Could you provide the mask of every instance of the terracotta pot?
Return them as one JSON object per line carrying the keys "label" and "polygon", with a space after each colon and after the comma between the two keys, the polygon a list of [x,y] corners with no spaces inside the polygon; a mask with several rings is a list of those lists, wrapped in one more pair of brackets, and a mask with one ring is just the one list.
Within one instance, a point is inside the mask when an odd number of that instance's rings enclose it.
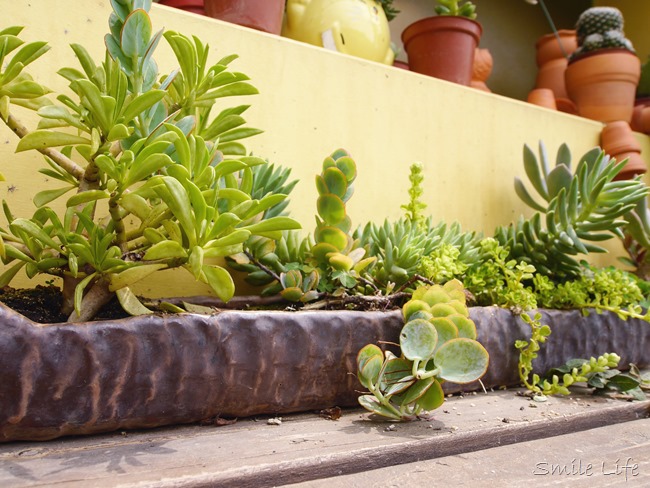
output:
{"label": "terracotta pot", "polygon": [[557,110],[555,95],[552,89],[544,88],[537,88],[530,91],[527,98],[528,103],[534,104],[543,107],[548,108],[553,110]]}
{"label": "terracotta pot", "polygon": [[556,101],[557,110],[561,112],[566,113],[573,115],[578,115],[577,107],[570,99],[566,98],[556,98],[555,103]]}
{"label": "terracotta pot", "polygon": [[393,65],[394,67],[407,70],[410,70],[410,68],[407,62],[402,61],[398,60],[394,60]]}
{"label": "terracotta pot", "polygon": [[[401,311],[379,312],[330,311],[314,312],[253,312],[227,311],[214,315],[188,314],[138,317],[73,325],[67,324],[41,327],[0,303],[0,442],[19,440],[45,440],[65,436],[195,422],[216,416],[235,417],[315,410],[335,406],[355,406],[362,388],[355,376],[357,352],[366,344],[380,341],[397,342],[403,325]],[[572,358],[596,356],[612,350],[620,354],[622,367],[634,362],[640,368],[650,365],[650,326],[640,319],[623,322],[611,313],[584,315],[579,311],[540,310],[543,322],[554,330],[535,362],[536,372],[543,372]],[[508,310],[495,307],[470,307],[470,316],[477,325],[478,339],[490,353],[490,365],[482,381],[486,388],[520,385],[517,367],[519,353],[513,342],[530,338],[530,327]],[[445,392],[480,390],[479,382],[468,385],[445,384]]]}
{"label": "terracotta pot", "polygon": [[608,49],[589,53],[569,63],[565,75],[566,87],[570,98],[576,105],[580,116],[604,122],[611,122],[621,120],[631,122],[634,105],[635,94],[640,75],[640,60],[634,53],[620,49]]}
{"label": "terracotta pot", "polygon": [[559,41],[554,33],[547,34],[540,37],[536,43],[536,63],[539,68],[552,60],[561,59],[568,59],[565,57],[572,53],[577,49],[576,30],[559,30],[558,35],[560,39]]}
{"label": "terracotta pot", "polygon": [[560,43],[554,34],[548,34],[539,38],[536,44],[536,61],[538,69],[535,86],[537,88],[547,88],[553,90],[556,98],[568,98],[564,78],[568,60],[565,56],[570,54],[577,49],[577,43],[575,34],[575,30],[559,30],[558,34],[560,38]]}
{"label": "terracotta pot", "polygon": [[630,179],[638,175],[644,174],[647,170],[647,165],[640,155],[641,151],[641,146],[635,137],[630,125],[624,121],[616,121],[607,124],[602,130],[600,140],[602,149],[609,155],[619,161],[626,159],[628,160],[626,164],[616,177],[617,180]]}
{"label": "terracotta pot", "polygon": [[493,57],[488,49],[476,48],[475,53],[473,67],[472,78],[470,84],[473,87],[484,91],[491,92],[486,83],[493,69]]}
{"label": "terracotta pot", "polygon": [[464,85],[469,85],[472,77],[475,50],[478,45],[482,32],[482,26],[477,22],[463,17],[447,16],[438,16],[421,19],[410,25],[403,31],[401,36],[411,70],[420,73]]}
{"label": "terracotta pot", "polygon": [[204,0],[159,0],[159,4],[180,9],[189,12],[201,15],[205,15]]}
{"label": "terracotta pot", "polygon": [[204,0],[206,14],[211,17],[255,29],[278,35],[280,34],[282,26],[282,21],[284,12],[285,0]]}

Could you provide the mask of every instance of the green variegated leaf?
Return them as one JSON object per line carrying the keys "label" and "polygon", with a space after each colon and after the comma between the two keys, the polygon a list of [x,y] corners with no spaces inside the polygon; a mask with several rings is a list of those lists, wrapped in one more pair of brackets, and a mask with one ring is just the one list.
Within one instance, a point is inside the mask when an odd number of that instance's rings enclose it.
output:
{"label": "green variegated leaf", "polygon": [[436,330],[430,322],[422,319],[414,319],[405,324],[400,334],[400,345],[403,356],[410,360],[427,360],[432,357],[438,342],[438,335]]}
{"label": "green variegated leaf", "polygon": [[478,380],[486,372],[489,361],[489,355],[483,346],[476,341],[465,338],[457,338],[447,342],[440,347],[435,354],[434,361],[436,368],[440,369],[439,377],[447,381],[463,384]]}

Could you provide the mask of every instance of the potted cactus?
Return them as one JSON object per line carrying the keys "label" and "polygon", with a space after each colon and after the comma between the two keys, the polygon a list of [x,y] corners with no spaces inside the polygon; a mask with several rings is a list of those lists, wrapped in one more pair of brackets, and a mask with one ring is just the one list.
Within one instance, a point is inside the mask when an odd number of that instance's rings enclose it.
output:
{"label": "potted cactus", "polygon": [[565,75],[566,86],[569,97],[576,104],[579,115],[603,122],[626,121],[631,122],[634,106],[635,94],[640,75],[640,61],[635,52],[631,42],[624,35],[623,26],[624,20],[620,11],[612,7],[595,7],[587,10],[580,15],[576,25],[578,47],[571,56]]}
{"label": "potted cactus", "polygon": [[408,57],[408,63],[411,70],[420,73],[464,85],[469,86],[472,78],[475,51],[479,43],[482,32],[482,27],[476,20],[476,8],[472,2],[460,0],[438,0],[435,10],[436,16],[421,19],[407,26],[401,34],[403,45]]}

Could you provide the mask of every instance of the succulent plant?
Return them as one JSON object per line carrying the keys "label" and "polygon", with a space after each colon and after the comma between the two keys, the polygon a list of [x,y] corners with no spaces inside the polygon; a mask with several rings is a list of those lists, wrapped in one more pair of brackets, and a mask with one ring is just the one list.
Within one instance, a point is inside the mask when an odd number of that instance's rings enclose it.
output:
{"label": "succulent plant", "polygon": [[607,251],[594,243],[616,237],[623,238],[623,228],[627,225],[626,216],[649,193],[646,185],[638,179],[613,181],[626,162],[611,159],[597,147],[583,155],[572,174],[570,149],[564,144],[558,150],[555,167],[551,169],[545,147],[540,141],[539,150],[539,161],[528,145],[524,146],[524,165],[526,173],[533,187],[545,203],[541,203],[533,198],[519,177],[515,179],[515,191],[524,203],[539,212],[529,219],[521,218],[517,223],[497,229],[495,236],[500,243],[510,249],[512,258],[533,264],[538,272],[560,279],[575,277],[580,274],[581,266],[574,256]]}
{"label": "succulent plant", "polygon": [[388,21],[392,20],[401,12],[393,7],[393,2],[394,0],[376,0],[378,4],[380,4],[385,14]]}
{"label": "succulent plant", "polygon": [[[258,93],[246,76],[227,67],[237,56],[226,57],[208,67],[209,48],[198,39],[173,32],[153,31],[149,13],[151,0],[112,0],[104,62],[98,66],[80,44],[71,45],[82,69],[64,67],[57,72],[69,82],[69,93],[57,96],[57,104],[45,96],[49,91],[31,78],[24,69],[48,50],[44,42],[24,43],[18,36],[21,26],[0,30],[0,117],[20,138],[17,151],[35,150],[45,155],[49,167],[39,170],[62,187],[41,191],[33,197],[37,209],[32,218],[17,218],[3,205],[9,228],[0,230],[0,256],[8,267],[0,277],[3,287],[23,268],[29,278],[41,273],[63,279],[64,309],[72,322],[89,320],[115,294],[126,311],[133,314],[150,313],[131,291],[131,285],[159,270],[181,267],[206,284],[224,301],[234,294],[234,282],[226,269],[210,260],[239,253],[250,236],[279,239],[283,230],[300,228],[295,220],[279,215],[264,219],[264,212],[280,204],[287,195],[265,195],[256,200],[237,180],[236,174],[253,172],[252,167],[265,164],[264,159],[248,156],[239,140],[260,132],[244,126],[242,114],[248,106],[227,107],[211,119],[211,112],[224,97]],[[152,55],[163,36],[172,49],[181,68],[161,77]],[[11,112],[12,104],[36,110],[41,119],[36,130],[29,131]],[[58,198],[64,199],[64,213],[60,215],[47,205]],[[107,213],[100,213],[102,200],[106,202]]]}
{"label": "succulent plant", "polygon": [[572,59],[574,59],[582,54],[600,49],[615,48],[624,49],[634,52],[632,44],[625,36],[623,30],[624,21],[622,13],[617,9],[613,7],[594,7],[584,11],[579,17],[576,26],[576,31],[578,47],[576,51],[572,54]]}
{"label": "succulent plant", "polygon": [[476,12],[476,7],[471,1],[455,0],[437,0],[437,4],[434,8],[437,15],[460,16],[471,19],[475,19],[477,15]]}
{"label": "succulent plant", "polygon": [[465,384],[480,379],[487,370],[490,355],[477,340],[476,326],[469,316],[462,284],[457,280],[452,280],[443,285],[421,286],[413,294],[412,299],[403,306],[404,326],[400,334],[401,356],[397,356],[389,351],[383,351],[374,344],[366,345],[357,355],[358,379],[371,393],[359,397],[359,403],[370,412],[396,420],[410,420],[424,416],[426,411],[434,410],[444,403],[443,381]]}

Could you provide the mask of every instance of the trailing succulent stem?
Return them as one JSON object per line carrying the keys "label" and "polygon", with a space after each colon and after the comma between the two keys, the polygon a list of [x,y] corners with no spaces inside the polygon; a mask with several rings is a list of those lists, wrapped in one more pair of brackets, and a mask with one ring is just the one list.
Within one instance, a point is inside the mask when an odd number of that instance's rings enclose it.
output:
{"label": "trailing succulent stem", "polygon": [[[221,98],[258,93],[246,76],[227,67],[237,56],[227,56],[211,66],[207,64],[209,49],[196,38],[173,32],[153,31],[148,11],[152,0],[113,0],[106,43],[106,57],[97,65],[82,45],[71,45],[81,68],[62,68],[57,73],[68,81],[71,95],[60,94],[54,102],[47,97],[49,90],[35,82],[24,69],[49,49],[43,42],[25,44],[18,36],[22,27],[11,27],[0,31],[0,117],[20,137],[16,151],[38,150],[49,166],[39,171],[61,185],[35,194],[36,211],[31,219],[15,218],[6,204],[2,204],[9,228],[0,230],[0,256],[9,267],[0,277],[0,285],[5,286],[23,268],[29,278],[42,273],[63,279],[64,304],[73,322],[91,319],[103,304],[116,295],[126,311],[135,314],[151,312],[132,293],[131,285],[160,270],[183,267],[226,302],[235,294],[232,276],[214,260],[242,253],[244,242],[253,237],[278,240],[284,231],[300,228],[297,222],[283,215],[265,213],[285,200],[286,194],[250,195],[252,170],[266,161],[248,155],[239,140],[257,134],[259,130],[244,127],[244,105],[211,113]],[[163,36],[172,49],[181,68],[161,77],[152,55]],[[36,130],[28,130],[10,113],[13,104],[37,111],[41,119]],[[58,199],[64,199],[66,211],[60,216],[47,205]],[[107,215],[99,215],[100,201],[107,202]]]}
{"label": "trailing succulent stem", "polygon": [[476,339],[476,326],[469,316],[462,284],[456,279],[443,285],[423,286],[417,288],[412,297],[403,307],[404,320],[405,324],[400,334],[401,356],[397,356],[389,351],[382,351],[378,346],[371,344],[364,347],[357,356],[358,379],[371,393],[359,397],[359,403],[370,412],[396,420],[409,420],[420,417],[442,405],[444,401],[443,382],[448,381],[463,384],[478,380],[486,372],[489,360],[488,353]]}
{"label": "trailing succulent stem", "polygon": [[551,329],[546,325],[541,325],[541,314],[537,313],[534,318],[525,313],[520,316],[531,328],[531,337],[529,341],[519,340],[515,342],[515,346],[520,352],[518,367],[519,375],[523,385],[534,395],[545,396],[559,394],[570,395],[569,387],[578,383],[583,383],[598,390],[626,392],[636,397],[645,396],[639,387],[641,381],[616,369],[621,358],[615,353],[605,353],[597,358],[583,359],[571,359],[565,365],[549,370],[543,378],[533,372],[533,362],[537,357],[539,351],[551,333]]}

